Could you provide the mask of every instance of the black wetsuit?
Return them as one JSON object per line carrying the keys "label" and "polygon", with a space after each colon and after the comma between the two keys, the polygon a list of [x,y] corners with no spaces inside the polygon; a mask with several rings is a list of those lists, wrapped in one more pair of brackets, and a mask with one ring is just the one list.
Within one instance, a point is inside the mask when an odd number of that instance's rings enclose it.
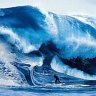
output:
{"label": "black wetsuit", "polygon": [[56,75],[54,75],[55,81],[55,83],[60,83],[59,77]]}

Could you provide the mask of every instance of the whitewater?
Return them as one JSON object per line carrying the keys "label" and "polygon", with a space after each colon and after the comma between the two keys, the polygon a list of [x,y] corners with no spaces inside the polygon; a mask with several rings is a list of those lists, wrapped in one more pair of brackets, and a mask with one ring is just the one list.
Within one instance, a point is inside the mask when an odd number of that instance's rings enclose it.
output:
{"label": "whitewater", "polygon": [[[30,6],[17,6],[19,7],[6,8],[0,9],[0,78],[0,86],[1,96],[5,96],[7,92],[8,96],[12,96],[14,94],[22,96],[20,93],[22,92],[25,93],[25,96],[31,96],[32,93],[35,96],[39,95],[39,92],[44,95],[45,95],[46,91],[48,96],[58,96],[58,91],[60,94],[60,96],[63,96],[64,93],[67,96],[69,91],[75,96],[75,92],[78,91],[78,93],[83,93],[79,96],[88,94],[83,92],[86,92],[86,90],[94,90],[92,91],[95,95],[96,81],[95,83],[96,77],[96,63],[95,65],[96,59],[96,19],[92,17],[86,16],[74,15],[76,16],[60,15],[56,15],[55,13],[49,12],[44,12],[42,11],[38,8]],[[62,83],[61,85],[59,84],[56,85],[54,82],[54,77],[53,77],[55,73],[59,76]],[[88,91],[90,94],[92,93]],[[49,93],[52,92],[52,94]]]}

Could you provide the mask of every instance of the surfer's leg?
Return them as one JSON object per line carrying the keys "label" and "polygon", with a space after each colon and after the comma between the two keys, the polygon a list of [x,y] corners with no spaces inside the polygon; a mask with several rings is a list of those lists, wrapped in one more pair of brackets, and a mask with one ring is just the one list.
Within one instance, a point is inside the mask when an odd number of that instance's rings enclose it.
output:
{"label": "surfer's leg", "polygon": [[58,82],[61,83],[59,79],[58,78]]}
{"label": "surfer's leg", "polygon": [[57,81],[59,80],[55,79],[55,83],[57,83]]}
{"label": "surfer's leg", "polygon": [[57,80],[59,84],[60,82],[59,77]]}

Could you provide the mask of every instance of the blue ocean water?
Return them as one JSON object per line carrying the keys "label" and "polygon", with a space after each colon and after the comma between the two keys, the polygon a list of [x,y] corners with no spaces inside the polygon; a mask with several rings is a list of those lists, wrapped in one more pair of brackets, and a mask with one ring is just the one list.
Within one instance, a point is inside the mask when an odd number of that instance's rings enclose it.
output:
{"label": "blue ocean water", "polygon": [[[88,16],[82,16],[78,15],[74,16],[62,15],[58,15],[51,12],[47,12],[43,11],[40,9],[30,6],[19,6],[17,7],[0,9],[0,78],[0,95],[3,96],[13,96],[13,94],[21,96],[39,96],[43,95],[48,96],[65,96],[63,95],[86,96],[95,96],[96,80],[96,63],[95,65],[96,59],[96,19],[92,17]],[[57,74],[58,78],[59,78],[61,83],[55,84],[54,75],[55,74]]]}

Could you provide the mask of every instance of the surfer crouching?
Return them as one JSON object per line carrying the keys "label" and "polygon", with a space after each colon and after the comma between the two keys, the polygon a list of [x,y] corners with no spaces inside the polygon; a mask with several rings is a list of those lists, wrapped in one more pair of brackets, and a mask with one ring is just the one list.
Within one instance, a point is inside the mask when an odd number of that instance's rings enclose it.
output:
{"label": "surfer crouching", "polygon": [[55,74],[54,73],[55,83],[60,83],[59,77]]}

